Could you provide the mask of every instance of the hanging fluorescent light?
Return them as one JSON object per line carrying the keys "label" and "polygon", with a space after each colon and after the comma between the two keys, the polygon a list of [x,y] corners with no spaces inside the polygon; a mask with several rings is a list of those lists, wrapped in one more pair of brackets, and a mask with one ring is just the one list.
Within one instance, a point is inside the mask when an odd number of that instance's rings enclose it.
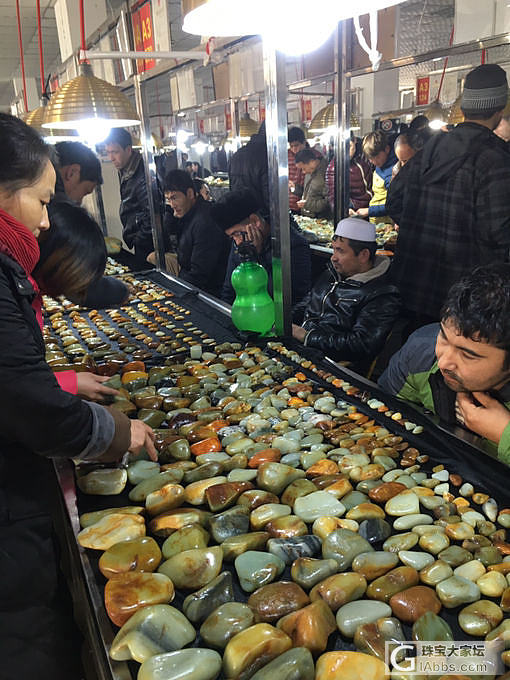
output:
{"label": "hanging fluorescent light", "polygon": [[260,34],[277,49],[291,55],[304,54],[315,50],[326,41],[339,21],[399,4],[404,0],[358,0],[354,3],[347,0],[315,0],[311,13],[309,0],[259,0],[255,3],[251,0],[209,0],[184,16],[183,30],[191,34],[222,37],[229,36]]}

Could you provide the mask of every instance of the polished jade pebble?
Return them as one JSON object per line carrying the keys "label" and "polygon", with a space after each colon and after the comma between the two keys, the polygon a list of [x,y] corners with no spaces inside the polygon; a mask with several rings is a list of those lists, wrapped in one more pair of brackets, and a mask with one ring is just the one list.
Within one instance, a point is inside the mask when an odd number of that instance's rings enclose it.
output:
{"label": "polished jade pebble", "polygon": [[469,580],[476,582],[482,575],[486,573],[486,570],[483,564],[479,560],[475,559],[458,566],[454,570],[454,575],[463,577]]}
{"label": "polished jade pebble", "polygon": [[356,556],[353,561],[351,567],[354,571],[365,576],[368,580],[372,580],[384,574],[398,565],[399,559],[396,553],[384,551],[372,551],[362,553]]}
{"label": "polished jade pebble", "polygon": [[124,506],[117,508],[112,508],[86,513],[80,515],[80,524],[83,529],[94,524],[107,515],[118,514],[139,515],[143,513],[144,509],[142,506]]}
{"label": "polished jade pebble", "polygon": [[322,550],[322,556],[326,559],[332,558],[337,562],[339,571],[344,571],[349,569],[355,557],[360,554],[373,551],[372,547],[368,541],[356,533],[346,529],[337,529],[329,534],[323,543]]}
{"label": "polished jade pebble", "polygon": [[270,553],[253,551],[249,550],[240,555],[235,559],[234,564],[241,586],[245,592],[251,593],[258,588],[275,580],[285,569],[285,562],[280,558]]}
{"label": "polished jade pebble", "polygon": [[159,463],[147,460],[139,460],[129,464],[127,469],[128,479],[129,483],[134,486],[154,475],[159,473],[160,469]]}
{"label": "polished jade pebble", "polygon": [[221,543],[227,539],[237,535],[244,534],[248,532],[250,524],[250,510],[245,506],[237,505],[211,517],[209,523],[209,529],[212,536],[217,543]]}
{"label": "polished jade pebble", "polygon": [[123,573],[129,571],[137,571],[152,572],[156,570],[160,563],[162,558],[162,554],[157,542],[151,537],[144,536],[128,540],[123,540],[113,545],[103,553],[99,561],[99,568],[102,574],[108,579],[119,573]]}
{"label": "polished jade pebble", "polygon": [[137,680],[167,680],[171,679],[180,680],[215,680],[220,672],[222,664],[221,656],[216,651],[203,648],[191,648],[165,654],[157,655],[144,662],[138,671]]}
{"label": "polished jade pebble", "polygon": [[183,478],[183,483],[187,485],[200,481],[215,477],[223,472],[223,464],[219,461],[209,461],[209,462],[201,464],[196,468],[185,472]]}
{"label": "polished jade pebble", "polygon": [[162,553],[165,559],[167,559],[186,550],[190,550],[198,548],[205,548],[209,540],[209,534],[200,524],[189,524],[176,531],[165,540],[162,546]]}
{"label": "polished jade pebble", "polygon": [[138,419],[145,423],[151,427],[155,428],[160,427],[166,418],[166,413],[160,410],[144,409],[140,409],[137,415]]}
{"label": "polished jade pebble", "polygon": [[433,563],[434,561],[434,556],[429,553],[422,552],[409,550],[403,550],[398,552],[398,556],[401,562],[406,565],[413,567],[418,570],[420,570]]}
{"label": "polished jade pebble", "polygon": [[141,663],[156,655],[181,649],[195,640],[196,633],[194,628],[182,613],[170,605],[160,604],[144,607],[136,612],[122,627],[118,632],[113,641],[110,650],[110,657],[117,661],[123,661],[134,660]]}
{"label": "polished jade pebble", "polygon": [[346,637],[352,638],[360,625],[372,623],[383,617],[392,617],[392,612],[391,607],[386,603],[374,600],[356,600],[347,603],[338,609],[336,616],[337,625],[341,633]]}
{"label": "polished jade pebble", "polygon": [[311,652],[304,647],[297,647],[282,653],[254,674],[250,680],[314,680],[315,675],[313,658]]}
{"label": "polished jade pebble", "polygon": [[403,492],[387,500],[384,510],[388,515],[400,517],[406,515],[419,514],[419,498],[414,492]]}
{"label": "polished jade pebble", "polygon": [[179,469],[170,469],[148,478],[136,485],[129,493],[129,499],[134,502],[144,502],[149,494],[157,490],[170,483],[179,483],[183,477],[183,471]]}
{"label": "polished jade pebble", "polygon": [[390,524],[381,518],[365,519],[360,523],[358,531],[359,535],[368,540],[370,544],[378,543],[387,539],[390,535],[392,530]]}
{"label": "polished jade pebble", "polygon": [[[357,650],[384,660],[385,654],[396,646],[405,641],[405,638],[400,621],[393,617],[383,617],[372,623],[368,623],[358,626],[355,632],[353,640]],[[403,652],[400,656],[400,658],[404,658]],[[386,644],[390,645],[387,650]],[[397,652],[397,661],[399,656]]]}
{"label": "polished jade pebble", "polygon": [[233,636],[251,626],[255,623],[255,615],[248,605],[237,602],[227,602],[219,607],[210,614],[200,627],[200,634],[205,643],[216,649],[223,649]]}
{"label": "polished jade pebble", "polygon": [[252,481],[256,478],[257,474],[257,470],[247,469],[236,469],[231,470],[227,476],[227,480],[230,482],[248,481]]}
{"label": "polished jade pebble", "polygon": [[284,491],[280,499],[282,504],[287,504],[293,508],[297,499],[317,491],[317,488],[313,482],[304,478],[293,481]]}
{"label": "polished jade pebble", "polygon": [[185,598],[183,604],[183,612],[190,621],[195,624],[200,623],[206,619],[209,615],[221,605],[234,600],[234,596],[232,576],[230,572],[225,571],[220,574],[214,579],[200,589]]}
{"label": "polished jade pebble", "polygon": [[382,547],[384,551],[393,552],[409,551],[417,544],[419,539],[418,535],[412,532],[407,532],[400,534],[395,534],[386,539]]}
{"label": "polished jade pebble", "polygon": [[416,514],[406,515],[399,517],[394,521],[393,525],[395,530],[402,531],[406,531],[418,525],[425,525],[432,524],[433,518],[429,515],[418,513]]}
{"label": "polished jade pebble", "polygon": [[317,462],[326,458],[326,454],[322,451],[309,452],[301,454],[300,459],[300,463],[302,468],[306,470],[310,467]]}
{"label": "polished jade pebble", "polygon": [[412,627],[412,638],[416,641],[451,641],[454,639],[452,631],[448,623],[441,617],[431,611],[427,611],[420,618],[415,621]]}
{"label": "polished jade pebble", "polygon": [[504,615],[502,610],[498,605],[491,601],[487,600],[481,600],[470,604],[460,611],[458,617],[459,624],[463,631],[469,635],[474,636],[480,636],[487,635],[501,623]]}
{"label": "polished jade pebble", "polygon": [[196,589],[200,588],[208,583],[218,575],[221,569],[223,558],[221,547],[217,546],[212,547],[192,549],[183,552],[173,556],[162,563],[158,569],[158,572],[168,576],[177,588],[190,589]]}
{"label": "polished jade pebble", "polygon": [[[260,465],[258,469],[257,480],[257,487],[278,495],[291,483],[295,480],[305,476],[304,470],[300,470],[284,464],[271,462],[267,462]],[[278,448],[275,443],[273,440],[273,447]]]}
{"label": "polished jade pebble", "polygon": [[278,503],[265,503],[255,508],[251,513],[250,518],[250,522],[252,529],[257,530],[261,529],[269,522],[279,517],[287,516],[291,514],[291,510],[290,506]]}
{"label": "polished jade pebble", "polygon": [[82,547],[99,550],[107,550],[115,544],[122,541],[134,539],[145,535],[146,530],[144,518],[137,514],[131,514],[111,513],[104,516],[95,523],[81,530],[77,535],[77,541]]}
{"label": "polished jade pebble", "polygon": [[341,501],[346,511],[347,511],[362,503],[369,502],[369,497],[365,494],[358,491],[352,491],[344,496]]}
{"label": "polished jade pebble", "polygon": [[127,482],[127,470],[119,468],[112,469],[100,469],[94,470],[82,476],[77,476],[77,484],[81,491],[88,495],[119,495],[124,489]]}
{"label": "polished jade pebble", "polygon": [[454,575],[440,582],[436,587],[437,594],[442,604],[447,608],[453,608],[460,605],[470,603],[480,599],[481,594],[478,586],[474,582],[459,576]]}
{"label": "polished jade pebble", "polygon": [[436,560],[426,566],[420,570],[420,580],[427,585],[435,586],[453,575],[452,567],[447,563],[442,560]]}
{"label": "polished jade pebble", "polygon": [[453,545],[440,552],[437,556],[439,559],[448,564],[453,568],[454,568],[471,560],[473,556],[469,551],[457,545]]}
{"label": "polished jade pebble", "polygon": [[345,510],[344,505],[331,494],[326,491],[317,491],[300,497],[295,500],[294,507],[294,513],[306,522],[311,523],[320,517],[325,516],[329,516],[338,517],[344,514]]}
{"label": "polished jade pebble", "polygon": [[305,535],[286,538],[272,538],[267,543],[267,550],[274,555],[280,558],[288,565],[292,564],[298,557],[310,557],[316,554],[320,551],[322,543],[320,537],[313,535]]}
{"label": "polished jade pebble", "polygon": [[163,461],[172,459],[179,460],[189,460],[191,457],[191,453],[190,446],[187,440],[183,438],[170,443],[164,449],[160,457]]}
{"label": "polished jade pebble", "polygon": [[225,540],[221,545],[224,560],[229,562],[234,561],[236,557],[249,550],[263,550],[265,547],[270,536],[269,532],[259,531],[253,531],[251,532],[234,536]]}
{"label": "polished jade pebble", "polygon": [[305,589],[310,589],[318,583],[337,572],[338,566],[334,559],[318,559],[307,557],[300,557],[292,563],[291,570],[291,576],[292,580]]}

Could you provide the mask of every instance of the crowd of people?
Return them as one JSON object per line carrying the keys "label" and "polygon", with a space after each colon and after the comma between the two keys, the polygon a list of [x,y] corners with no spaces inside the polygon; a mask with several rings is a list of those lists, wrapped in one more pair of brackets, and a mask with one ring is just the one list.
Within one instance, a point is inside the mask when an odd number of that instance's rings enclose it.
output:
{"label": "crowd of people", "polygon": [[[466,122],[433,135],[420,116],[394,140],[378,130],[350,143],[350,214],[336,224],[329,266],[313,282],[309,244],[295,221],[294,214],[331,217],[336,163],[308,146],[302,129],[289,130],[290,250],[294,340],[368,375],[389,343],[396,352],[378,378],[382,391],[433,410],[445,423],[460,425],[478,436],[495,455],[510,465],[510,200],[510,124],[502,117],[509,95],[506,74],[498,65],[484,64],[466,77],[461,106]],[[100,162],[92,151],[78,143],[60,143],[54,153],[31,128],[12,116],[0,114],[0,345],[2,387],[0,418],[0,630],[3,668],[8,677],[38,677],[44,680],[77,677],[74,629],[69,623],[68,603],[62,600],[52,518],[55,499],[51,459],[60,457],[103,462],[119,460],[125,452],[145,450],[155,460],[154,434],[148,426],[100,403],[117,393],[92,372],[53,372],[46,362],[42,330],[41,295],[64,295],[89,307],[121,306],[130,292],[123,283],[105,276],[106,252],[101,230],[79,203],[102,182]],[[170,170],[150,188],[164,224],[167,269],[188,283],[231,303],[235,295],[229,279],[239,260],[237,245],[250,240],[272,288],[272,239],[265,126],[231,158],[229,194],[212,203],[198,165]],[[141,267],[155,261],[144,164],[127,131],[114,129],[106,141],[106,152],[119,174],[123,236]],[[389,221],[399,233],[393,257],[377,252],[375,222]]]}

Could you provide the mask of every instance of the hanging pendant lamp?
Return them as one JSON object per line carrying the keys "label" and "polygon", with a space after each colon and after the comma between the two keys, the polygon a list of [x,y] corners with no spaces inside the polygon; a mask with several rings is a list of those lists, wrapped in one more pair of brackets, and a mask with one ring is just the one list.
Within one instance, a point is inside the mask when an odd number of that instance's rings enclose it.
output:
{"label": "hanging pendant lamp", "polygon": [[331,34],[339,21],[399,4],[404,0],[359,0],[355,3],[344,0],[315,0],[312,13],[309,0],[260,0],[256,3],[251,0],[208,0],[187,13],[184,18],[183,31],[197,35],[222,37],[229,36],[260,34],[273,44],[275,48],[289,54],[301,54],[313,51],[322,45]]}
{"label": "hanging pendant lamp", "polygon": [[76,141],[78,137],[78,132],[74,129],[62,129],[56,130],[43,127],[46,114],[46,104],[42,104],[42,105],[31,111],[23,117],[24,122],[36,130],[44,139],[48,143],[55,144],[61,141]]}
{"label": "hanging pendant lamp", "polygon": [[330,103],[318,111],[312,119],[309,129],[310,133],[320,133],[329,128],[336,127],[336,122],[334,109],[334,105]]}
{"label": "hanging pendant lamp", "polygon": [[461,109],[461,104],[462,94],[455,101],[449,109],[447,122],[451,125],[455,125],[460,123],[464,121],[464,115]]}
{"label": "hanging pendant lamp", "polygon": [[424,112],[424,115],[429,119],[429,125],[432,129],[437,130],[444,126],[446,123],[447,114],[445,110],[441,105],[439,101],[435,100]]}
{"label": "hanging pendant lamp", "polygon": [[239,130],[239,135],[242,141],[248,141],[252,135],[256,134],[259,130],[260,124],[250,118],[249,114],[245,113],[240,119]]}

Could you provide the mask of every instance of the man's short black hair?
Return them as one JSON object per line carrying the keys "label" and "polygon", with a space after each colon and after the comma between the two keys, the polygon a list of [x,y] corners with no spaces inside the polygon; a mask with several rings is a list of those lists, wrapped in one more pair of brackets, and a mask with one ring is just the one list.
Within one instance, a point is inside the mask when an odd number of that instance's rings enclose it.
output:
{"label": "man's short black hair", "polygon": [[305,143],[305,135],[302,129],[298,127],[291,127],[288,132],[288,140],[289,144],[294,142]]}
{"label": "man's short black hair", "polygon": [[104,143],[105,145],[112,144],[117,144],[125,149],[129,146],[133,145],[131,134],[123,128],[117,127],[112,128],[109,134]]}
{"label": "man's short black hair", "polygon": [[310,148],[306,148],[301,150],[296,154],[295,159],[295,163],[307,163],[313,160],[320,160],[315,152]]}
{"label": "man's short black hair", "polygon": [[334,236],[333,241],[339,238],[342,238],[342,240],[346,241],[353,251],[356,256],[358,256],[362,250],[366,249],[369,250],[370,256],[370,261],[373,265],[374,261],[375,263],[376,251],[378,248],[377,242],[373,241],[368,242],[364,241],[347,238],[346,237]]}
{"label": "man's short black hair", "polygon": [[93,151],[80,142],[64,141],[58,142],[55,146],[58,158],[58,166],[61,168],[67,166],[76,164],[80,166],[80,181],[88,181],[95,182],[99,184],[103,183],[100,160]]}
{"label": "man's short black hair", "polygon": [[479,267],[451,287],[441,314],[441,321],[450,321],[464,337],[476,341],[484,341],[493,346],[505,350],[506,356],[504,368],[508,368],[510,364],[510,264],[498,263]]}
{"label": "man's short black hair", "polygon": [[229,192],[213,205],[211,209],[211,215],[214,220],[222,229],[226,230],[237,224],[241,224],[245,220],[249,218],[251,214],[257,214],[261,206],[260,202],[254,194],[247,189]]}
{"label": "man's short black hair", "polygon": [[188,172],[181,170],[172,170],[167,173],[164,179],[164,192],[178,191],[186,195],[188,189],[192,189],[194,194],[196,193],[192,178]]}

